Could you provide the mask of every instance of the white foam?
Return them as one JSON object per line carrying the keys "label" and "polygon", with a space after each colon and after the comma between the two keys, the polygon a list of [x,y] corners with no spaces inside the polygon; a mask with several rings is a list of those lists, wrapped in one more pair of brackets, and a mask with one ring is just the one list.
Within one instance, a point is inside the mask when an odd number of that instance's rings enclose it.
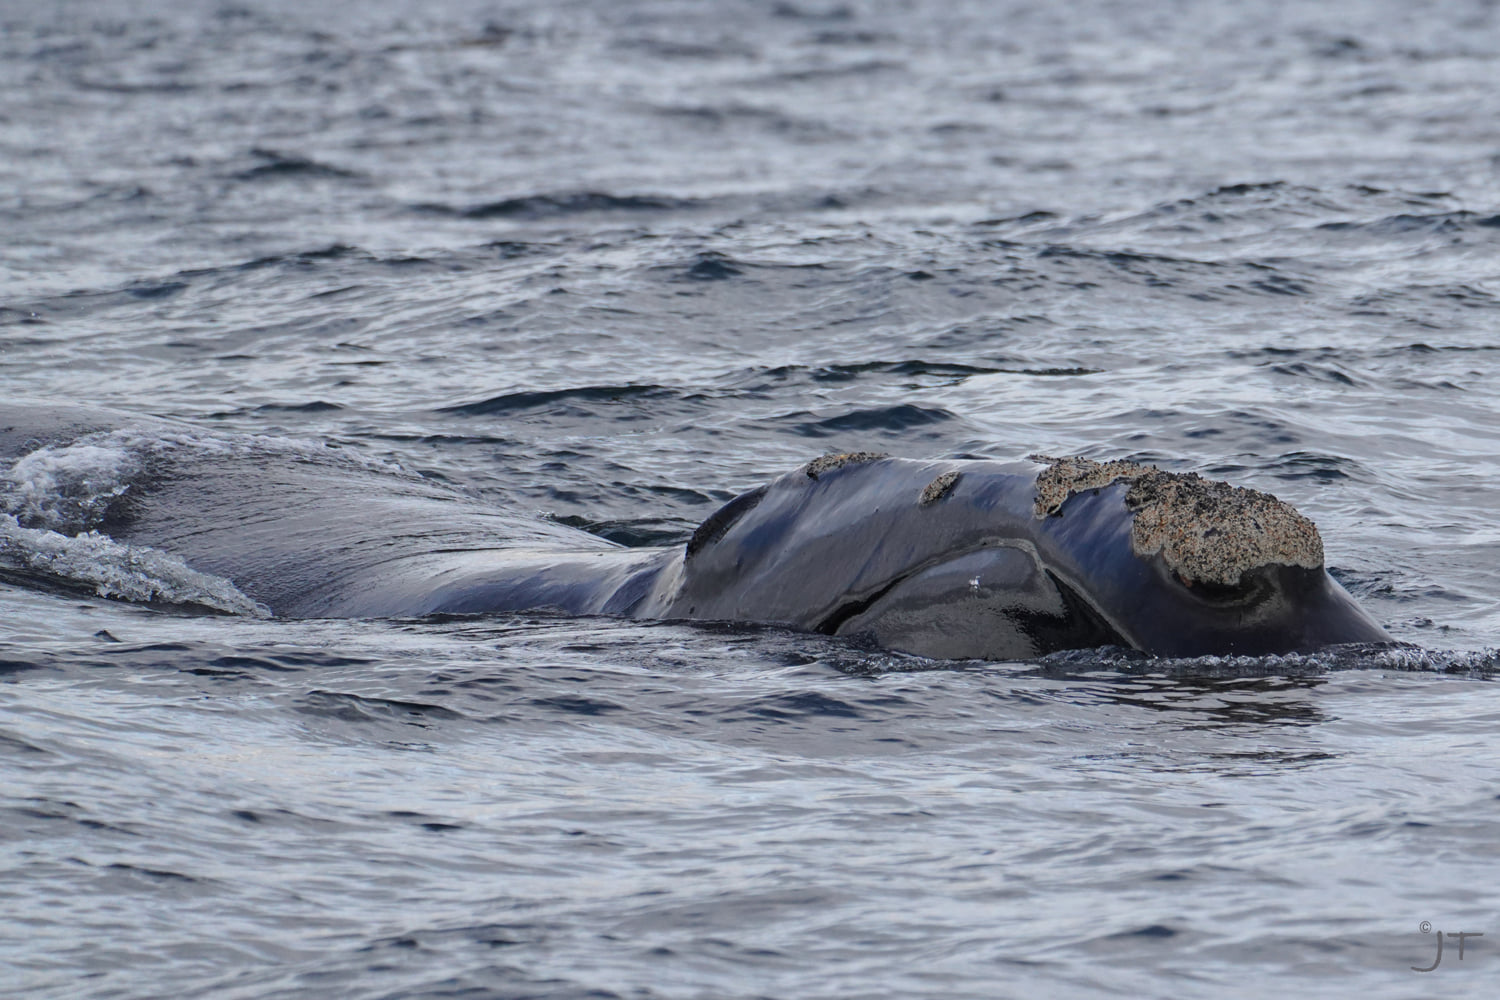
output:
{"label": "white foam", "polygon": [[118,542],[97,531],[113,502],[128,493],[147,468],[151,458],[189,443],[203,453],[221,451],[223,446],[209,438],[119,431],[90,435],[73,442],[43,447],[20,457],[0,475],[0,564],[62,583],[90,587],[101,596],[134,601],[197,605],[237,614],[264,616],[270,612],[239,591],[229,580],[192,570],[181,558],[147,547]]}
{"label": "white foam", "polygon": [[41,448],[18,459],[0,480],[0,508],[26,524],[68,532],[88,530],[99,523],[110,503],[128,490],[131,478],[139,472],[140,464],[131,451],[119,443],[83,440],[66,446]]}
{"label": "white foam", "polygon": [[153,426],[89,434],[71,442],[44,446],[14,460],[8,469],[0,465],[0,566],[95,590],[99,595],[133,601],[197,605],[237,614],[269,617],[270,611],[241,592],[230,580],[192,569],[180,557],[146,546],[118,541],[101,532],[112,505],[174,467],[179,456],[194,462],[218,462],[267,457],[339,467],[351,466],[405,475],[399,467],[318,441],[255,435],[225,435],[196,429]]}
{"label": "white foam", "polygon": [[99,528],[111,505],[145,476],[156,461],[179,451],[191,451],[195,460],[272,456],[342,466],[352,465],[388,473],[405,474],[399,466],[317,441],[256,435],[226,436],[191,429],[153,428],[146,430],[121,430],[91,434],[68,443],[41,447],[15,460],[9,469],[0,471],[0,512],[13,514],[21,524],[71,535]]}
{"label": "white foam", "polygon": [[0,514],[0,565],[32,572],[63,583],[91,586],[99,596],[132,601],[195,605],[240,615],[271,617],[271,610],[247,597],[227,579],[193,570],[178,557],[148,547],[120,543],[93,530],[72,536],[46,529],[23,527],[12,514]]}

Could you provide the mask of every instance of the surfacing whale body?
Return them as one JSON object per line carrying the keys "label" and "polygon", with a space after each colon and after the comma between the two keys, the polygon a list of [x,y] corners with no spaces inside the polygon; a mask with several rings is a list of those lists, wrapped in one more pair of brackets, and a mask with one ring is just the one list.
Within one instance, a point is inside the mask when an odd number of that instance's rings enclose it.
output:
{"label": "surfacing whale body", "polygon": [[258,437],[219,435],[180,424],[72,407],[0,404],[0,544],[0,576],[24,582],[87,587],[112,596],[292,617],[395,617],[549,609],[578,614],[777,623],[808,631],[870,638],[887,648],[940,658],[1014,659],[1109,644],[1170,656],[1280,653],[1390,638],[1324,570],[1321,540],[1311,522],[1268,494],[1125,462],[1033,458],[1025,461],[914,461],[861,453],[821,457],[731,501],[704,521],[683,547],[628,549],[553,522],[509,514],[444,485],[351,457],[337,448]]}

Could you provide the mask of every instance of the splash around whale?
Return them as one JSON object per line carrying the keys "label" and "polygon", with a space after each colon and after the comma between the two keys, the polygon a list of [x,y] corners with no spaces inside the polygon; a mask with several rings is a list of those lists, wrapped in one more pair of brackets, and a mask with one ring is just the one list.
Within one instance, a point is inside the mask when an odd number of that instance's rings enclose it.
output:
{"label": "splash around whale", "polygon": [[34,585],[71,587],[136,601],[286,617],[399,617],[550,609],[573,614],[776,623],[812,632],[867,637],[883,647],[938,658],[1016,659],[1111,644],[1167,656],[1304,652],[1335,644],[1391,639],[1324,570],[1322,542],[1311,522],[1269,494],[1131,463],[1033,457],[1022,461],[917,461],[864,453],[824,456],[735,498],[705,520],[683,546],[628,549],[556,523],[500,510],[462,491],[321,445],[208,431],[177,423],[77,407],[0,403],[0,578]]}

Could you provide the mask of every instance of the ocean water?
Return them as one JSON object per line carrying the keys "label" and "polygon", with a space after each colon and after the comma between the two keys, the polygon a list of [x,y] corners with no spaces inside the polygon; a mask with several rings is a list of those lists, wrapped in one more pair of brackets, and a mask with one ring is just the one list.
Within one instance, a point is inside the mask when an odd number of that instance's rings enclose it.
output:
{"label": "ocean water", "polygon": [[[1500,693],[1500,416],[1500,15],[1490,3],[760,2],[157,3],[149,12],[94,0],[3,2],[0,25],[0,399],[97,405],[181,421],[194,446],[333,450],[393,489],[413,472],[506,512],[636,545],[674,544],[732,495],[832,449],[917,457],[1124,456],[1276,493],[1319,523],[1332,572],[1404,646],[1355,653],[1169,661],[1087,650],[1020,664],[936,662],[774,628],[518,615],[390,621],[270,620],[226,581],[181,564],[143,564],[86,529],[120,473],[118,451],[43,455],[0,471],[0,993],[29,998],[1415,997],[1479,995],[1500,971]],[[140,573],[171,578],[197,610],[131,602]],[[26,503],[49,511],[50,535],[10,517]],[[75,587],[35,585],[43,561]]]}

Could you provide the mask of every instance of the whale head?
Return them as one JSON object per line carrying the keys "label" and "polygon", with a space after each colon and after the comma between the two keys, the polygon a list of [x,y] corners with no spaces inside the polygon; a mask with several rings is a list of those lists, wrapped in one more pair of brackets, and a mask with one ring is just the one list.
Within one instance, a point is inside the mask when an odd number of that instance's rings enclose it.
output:
{"label": "whale head", "polygon": [[1018,463],[977,461],[919,462],[859,454],[821,459],[736,499],[704,523],[687,547],[682,585],[668,614],[681,617],[773,621],[832,634],[869,636],[880,646],[938,658],[1019,659],[1065,649],[1117,644],[1155,655],[1266,654],[1311,650],[1338,643],[1389,641],[1389,637],[1324,569],[1321,539],[1311,522],[1269,494],[1138,465],[1073,459]]}

